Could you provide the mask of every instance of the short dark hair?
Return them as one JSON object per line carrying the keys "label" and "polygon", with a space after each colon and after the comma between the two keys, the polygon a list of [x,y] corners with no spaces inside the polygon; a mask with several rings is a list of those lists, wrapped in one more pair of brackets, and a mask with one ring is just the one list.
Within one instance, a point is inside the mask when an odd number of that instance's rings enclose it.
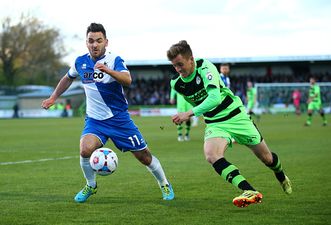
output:
{"label": "short dark hair", "polygon": [[230,64],[228,63],[221,63],[220,67],[221,65],[221,67],[224,66],[228,66],[229,68]]}
{"label": "short dark hair", "polygon": [[100,32],[105,36],[103,37],[107,38],[106,33],[106,31],[102,24],[95,23],[91,23],[87,28],[87,30],[86,34],[87,36],[89,32]]}
{"label": "short dark hair", "polygon": [[181,54],[181,55],[185,57],[189,57],[193,56],[193,54],[189,44],[184,40],[182,40],[175,44],[173,44],[167,52],[167,56],[170,61],[177,57],[177,55]]}

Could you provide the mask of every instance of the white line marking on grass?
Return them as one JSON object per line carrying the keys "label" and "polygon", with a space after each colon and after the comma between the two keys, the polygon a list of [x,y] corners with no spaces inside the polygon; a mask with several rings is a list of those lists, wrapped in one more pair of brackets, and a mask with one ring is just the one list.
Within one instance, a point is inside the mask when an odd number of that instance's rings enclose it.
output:
{"label": "white line marking on grass", "polygon": [[64,156],[66,157],[54,158],[49,158],[33,160],[28,160],[12,162],[0,162],[0,166],[3,165],[9,165],[20,164],[35,163],[49,161],[64,160],[69,159],[78,158],[78,156]]}

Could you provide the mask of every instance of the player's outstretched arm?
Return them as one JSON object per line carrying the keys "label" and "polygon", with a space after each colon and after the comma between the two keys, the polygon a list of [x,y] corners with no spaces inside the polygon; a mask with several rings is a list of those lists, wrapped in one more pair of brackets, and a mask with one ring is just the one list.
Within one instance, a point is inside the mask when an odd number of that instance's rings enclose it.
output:
{"label": "player's outstretched arm", "polygon": [[42,108],[47,109],[53,105],[58,97],[62,95],[62,93],[66,91],[72,83],[73,81],[73,79],[69,78],[70,77],[66,74],[59,82],[57,86],[54,91],[49,98],[44,100],[41,105]]}
{"label": "player's outstretched arm", "polygon": [[194,107],[192,110],[195,116],[199,116],[209,111],[217,106],[221,103],[221,97],[220,92],[218,88],[209,88],[208,90],[207,88],[208,97],[199,105]]}

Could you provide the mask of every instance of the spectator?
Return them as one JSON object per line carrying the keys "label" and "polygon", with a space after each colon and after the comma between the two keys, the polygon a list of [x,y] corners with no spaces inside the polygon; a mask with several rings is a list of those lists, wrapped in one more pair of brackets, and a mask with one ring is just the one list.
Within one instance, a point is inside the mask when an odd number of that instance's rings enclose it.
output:
{"label": "spectator", "polygon": [[19,118],[19,107],[18,103],[15,103],[14,108],[13,106],[13,110],[14,112],[12,117],[15,118]]}
{"label": "spectator", "polygon": [[295,108],[295,113],[298,115],[302,114],[301,113],[300,109],[301,93],[299,90],[300,89],[295,89],[292,94],[293,104]]}

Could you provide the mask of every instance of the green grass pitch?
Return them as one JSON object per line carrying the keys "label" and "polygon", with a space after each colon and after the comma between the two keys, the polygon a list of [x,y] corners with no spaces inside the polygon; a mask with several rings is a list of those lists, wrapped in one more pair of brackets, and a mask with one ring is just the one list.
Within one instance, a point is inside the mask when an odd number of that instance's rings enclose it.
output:
{"label": "green grass pitch", "polygon": [[[203,154],[203,133],[204,125],[200,122],[199,127],[193,127],[191,131],[191,141],[179,143],[176,138],[176,129],[169,117],[133,118],[146,139],[151,150],[160,160],[166,173],[174,188],[176,195],[175,201],[161,201],[161,193],[154,178],[130,153],[121,153],[109,142],[106,146],[114,149],[119,158],[119,169],[112,175],[105,177],[98,176],[98,193],[83,204],[74,203],[73,197],[83,186],[85,182],[79,165],[79,140],[84,118],[48,119],[26,119],[0,120],[0,225],[28,224],[33,225],[54,225],[89,224],[97,225],[110,224],[195,224],[199,225],[212,224],[315,224],[330,224],[331,214],[330,198],[331,184],[331,125],[322,128],[320,116],[314,115],[312,127],[303,127],[306,116],[284,115],[264,115],[259,123],[257,124],[270,148],[278,154],[288,175],[293,182],[293,194],[289,196],[283,193],[272,172],[261,163],[246,147],[236,144],[226,152],[226,158],[238,167],[247,180],[264,195],[262,204],[252,205],[246,208],[236,208],[231,200],[241,192],[222,179],[205,160]],[[18,164],[6,164],[6,162],[22,162]],[[328,114],[329,123],[331,118]]]}

